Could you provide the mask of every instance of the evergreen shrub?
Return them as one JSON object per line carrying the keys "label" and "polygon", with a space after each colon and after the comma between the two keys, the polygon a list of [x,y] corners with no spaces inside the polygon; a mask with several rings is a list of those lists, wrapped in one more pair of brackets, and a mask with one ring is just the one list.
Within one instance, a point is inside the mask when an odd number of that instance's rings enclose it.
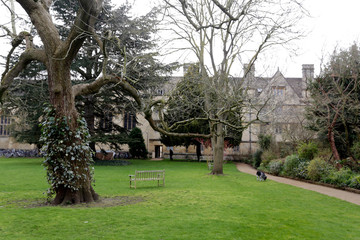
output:
{"label": "evergreen shrub", "polygon": [[260,165],[262,160],[261,157],[263,153],[263,151],[261,150],[257,150],[253,155],[253,166],[254,168],[258,168]]}
{"label": "evergreen shrub", "polygon": [[296,170],[301,161],[298,155],[294,154],[287,157],[286,158],[284,164],[284,174],[288,176],[296,177]]}
{"label": "evergreen shrub", "polygon": [[347,168],[343,168],[339,170],[339,171],[335,169],[332,171],[330,173],[324,180],[324,182],[340,187],[346,187],[350,185],[353,174],[351,170]]}
{"label": "evergreen shrub", "polygon": [[308,168],[309,162],[307,161],[300,161],[298,165],[294,170],[293,173],[294,171],[294,176],[301,179],[308,179]]}
{"label": "evergreen shrub", "polygon": [[307,169],[308,171],[308,178],[314,181],[320,181],[327,178],[331,173],[331,172],[335,170],[335,168],[330,164],[324,160],[320,158],[314,158],[309,164]]}
{"label": "evergreen shrub", "polygon": [[263,162],[266,167],[270,162],[271,161],[276,159],[279,157],[274,152],[270,150],[265,150],[267,151],[264,151],[261,157],[262,161],[262,164]]}
{"label": "evergreen shrub", "polygon": [[283,166],[283,162],[280,160],[274,160],[269,163],[268,168],[270,173],[277,176],[278,175],[279,175],[282,170]]}
{"label": "evergreen shrub", "polygon": [[316,144],[312,142],[308,142],[310,143],[305,143],[301,144],[298,148],[298,152],[299,158],[307,160],[312,160],[315,156],[317,152],[318,154],[318,148]]}
{"label": "evergreen shrub", "polygon": [[140,129],[135,127],[135,128],[132,129],[129,135],[129,144],[128,142],[129,147],[129,151],[132,157],[137,158],[147,158],[147,154],[148,154],[143,137],[142,132]]}
{"label": "evergreen shrub", "polygon": [[272,136],[270,135],[263,134],[259,134],[258,139],[258,143],[261,149],[264,151],[269,149],[271,145],[272,141]]}
{"label": "evergreen shrub", "polygon": [[360,189],[360,175],[354,175],[350,180],[349,187],[357,189]]}

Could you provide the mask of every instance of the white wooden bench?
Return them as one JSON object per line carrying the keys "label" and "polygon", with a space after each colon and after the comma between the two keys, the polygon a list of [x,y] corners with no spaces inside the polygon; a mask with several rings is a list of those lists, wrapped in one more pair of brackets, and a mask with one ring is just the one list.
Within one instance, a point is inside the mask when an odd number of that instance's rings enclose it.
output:
{"label": "white wooden bench", "polygon": [[[136,190],[136,182],[139,181],[156,181],[158,182],[158,186],[165,186],[165,170],[147,170],[145,171],[135,171],[135,175],[129,175],[130,181],[130,188],[134,187]],[[134,182],[134,185],[132,185],[132,182]]]}
{"label": "white wooden bench", "polygon": [[207,162],[208,170],[212,170],[213,168],[214,163],[212,157],[210,160],[208,157]]}

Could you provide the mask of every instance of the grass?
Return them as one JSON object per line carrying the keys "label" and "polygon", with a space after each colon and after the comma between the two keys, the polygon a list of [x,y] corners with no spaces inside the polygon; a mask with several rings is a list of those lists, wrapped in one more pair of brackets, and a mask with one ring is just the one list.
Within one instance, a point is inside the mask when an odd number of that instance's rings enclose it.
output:
{"label": "grass", "polygon": [[[360,206],[310,191],[270,181],[258,182],[255,177],[238,172],[233,164],[224,165],[225,176],[210,176],[205,163],[160,161],[162,162],[134,160],[131,166],[95,166],[96,190],[102,197],[124,196],[144,199],[139,203],[110,207],[41,207],[29,208],[27,203],[44,199],[47,186],[45,172],[41,166],[41,159],[0,159],[0,239],[167,239],[318,239],[360,239]],[[128,175],[133,174],[135,170],[166,169],[166,187],[155,187],[156,183],[141,182],[137,190],[129,188]]]}

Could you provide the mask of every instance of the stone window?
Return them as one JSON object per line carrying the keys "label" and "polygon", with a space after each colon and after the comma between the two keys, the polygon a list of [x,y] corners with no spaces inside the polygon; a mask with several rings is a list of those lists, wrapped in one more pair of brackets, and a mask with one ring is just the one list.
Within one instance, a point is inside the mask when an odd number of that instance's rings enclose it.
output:
{"label": "stone window", "polygon": [[285,92],[285,87],[281,86],[273,86],[272,89],[273,95],[276,96],[284,96]]}
{"label": "stone window", "polygon": [[0,136],[8,136],[10,135],[10,131],[9,126],[11,123],[12,119],[10,117],[6,116],[1,116],[0,123]]}
{"label": "stone window", "polygon": [[124,128],[128,130],[130,130],[136,127],[136,118],[135,114],[129,113],[130,112],[125,112],[124,115]]}
{"label": "stone window", "polygon": [[106,132],[111,132],[113,127],[113,117],[112,113],[105,113],[100,120],[99,125],[100,129],[101,129]]}

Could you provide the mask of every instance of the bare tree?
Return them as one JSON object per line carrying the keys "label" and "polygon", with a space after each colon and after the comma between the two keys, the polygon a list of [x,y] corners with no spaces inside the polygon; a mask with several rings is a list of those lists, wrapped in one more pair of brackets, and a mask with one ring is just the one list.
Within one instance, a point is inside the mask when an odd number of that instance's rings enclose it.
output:
{"label": "bare tree", "polygon": [[[203,97],[202,101],[195,100],[182,107],[186,109],[194,103],[203,102],[201,118],[193,117],[175,124],[185,124],[197,120],[207,120],[210,134],[196,134],[200,137],[211,138],[214,162],[213,174],[223,174],[223,163],[224,139],[228,130],[232,129],[240,133],[252,122],[244,123],[244,115],[250,103],[255,106],[255,101],[251,102],[246,95],[246,84],[242,81],[234,81],[231,75],[234,68],[238,67],[241,60],[249,63],[244,75],[246,76],[262,51],[276,45],[283,46],[289,42],[302,36],[300,31],[294,31],[304,12],[300,2],[291,0],[286,1],[268,0],[264,1],[254,0],[239,1],[225,0],[221,1],[213,0],[198,0],[194,1],[178,0],[165,0],[166,4],[165,14],[169,22],[170,30],[174,40],[180,40],[182,45],[172,45],[173,50],[189,50],[194,54],[199,65],[200,81],[199,87],[203,93],[198,96]],[[159,131],[168,135],[172,128],[165,124],[161,127],[153,126]],[[161,115],[161,108],[166,105],[162,102],[153,103],[158,106]],[[239,119],[236,123],[230,120],[235,118]],[[252,121],[258,120],[256,116]]]}

